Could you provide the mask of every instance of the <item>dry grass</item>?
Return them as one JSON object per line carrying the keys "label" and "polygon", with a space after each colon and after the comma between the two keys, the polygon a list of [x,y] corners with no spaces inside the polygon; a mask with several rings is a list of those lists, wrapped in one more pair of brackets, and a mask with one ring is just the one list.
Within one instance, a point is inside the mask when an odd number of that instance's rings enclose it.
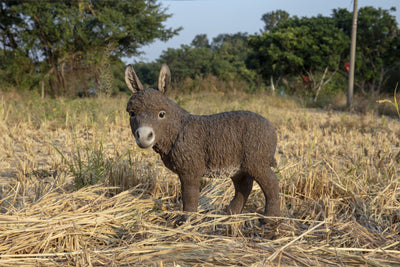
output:
{"label": "dry grass", "polygon": [[[235,265],[254,266],[276,265],[287,266],[342,266],[357,265],[374,266],[397,265],[400,261],[400,124],[398,120],[368,114],[360,115],[302,109],[290,100],[261,94],[255,95],[199,94],[173,97],[193,113],[211,113],[235,109],[253,110],[271,119],[277,128],[279,137],[276,172],[280,179],[282,211],[282,217],[269,220],[265,226],[260,227],[258,223],[264,200],[258,185],[253,191],[242,215],[226,216],[223,211],[233,194],[233,187],[228,179],[203,179],[199,213],[194,215],[190,222],[178,228],[173,228],[173,221],[181,214],[180,185],[176,176],[164,168],[159,158],[154,152],[137,148],[131,135],[124,109],[128,97],[68,100],[64,99],[42,101],[35,96],[0,93],[0,266],[41,266],[45,265],[80,266],[120,265],[183,266]],[[97,184],[77,189],[75,180],[78,173],[86,182],[94,180]]]}

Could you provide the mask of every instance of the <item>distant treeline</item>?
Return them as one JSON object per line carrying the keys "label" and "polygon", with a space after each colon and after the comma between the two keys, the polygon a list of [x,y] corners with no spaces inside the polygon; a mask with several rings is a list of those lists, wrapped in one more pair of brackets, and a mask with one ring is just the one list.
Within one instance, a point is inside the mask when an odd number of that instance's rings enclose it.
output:
{"label": "distant treeline", "polygon": [[[165,50],[156,61],[150,63],[138,62],[133,65],[146,84],[155,86],[157,74],[162,63],[167,63],[173,72],[175,85],[178,90],[190,91],[213,90],[255,90],[266,88],[284,93],[295,93],[309,96],[316,100],[321,95],[331,95],[347,89],[348,66],[352,23],[352,13],[344,9],[335,9],[330,17],[320,16],[308,18],[291,17],[287,12],[280,10],[264,14],[261,19],[266,23],[260,34],[250,35],[244,33],[222,34],[210,41],[205,34],[197,35],[189,45],[183,45],[179,48]],[[358,18],[356,68],[356,92],[363,94],[393,92],[396,82],[400,80],[400,33],[395,17],[389,13],[395,9],[388,10],[365,7],[359,10]]]}
{"label": "distant treeline", "polygon": [[[0,89],[35,90],[53,96],[73,96],[97,92],[112,93],[126,90],[123,80],[124,63],[120,59],[139,55],[139,48],[157,39],[166,40],[178,34],[180,29],[165,28],[163,23],[171,15],[155,0],[126,1],[110,0],[94,1],[58,1],[54,2],[26,1],[1,1],[0,6]],[[244,90],[249,91],[271,89],[287,94],[296,93],[316,99],[323,95],[330,95],[346,90],[352,17],[352,13],[345,9],[334,9],[329,17],[319,15],[311,18],[292,16],[282,10],[266,13],[261,18],[265,25],[259,34],[251,35],[246,33],[222,34],[211,40],[204,34],[197,35],[190,44],[183,45],[179,48],[165,50],[158,59],[149,63],[135,61],[134,66],[143,83],[149,86],[155,86],[158,72],[162,63],[167,63],[173,73],[173,83],[175,90],[188,92],[208,90],[217,91]],[[395,18],[391,13],[395,8],[388,10],[371,7],[364,7],[359,10],[358,17],[356,68],[356,93],[367,94],[393,91],[400,78],[400,31]]]}

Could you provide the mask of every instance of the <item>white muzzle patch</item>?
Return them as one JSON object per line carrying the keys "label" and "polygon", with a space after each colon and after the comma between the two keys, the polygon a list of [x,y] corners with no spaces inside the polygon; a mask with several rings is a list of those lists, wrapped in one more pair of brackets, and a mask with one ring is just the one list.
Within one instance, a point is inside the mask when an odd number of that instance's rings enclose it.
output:
{"label": "white muzzle patch", "polygon": [[135,132],[135,139],[139,147],[144,148],[149,148],[153,146],[155,138],[155,134],[152,128],[147,126],[141,126],[143,127],[139,127]]}

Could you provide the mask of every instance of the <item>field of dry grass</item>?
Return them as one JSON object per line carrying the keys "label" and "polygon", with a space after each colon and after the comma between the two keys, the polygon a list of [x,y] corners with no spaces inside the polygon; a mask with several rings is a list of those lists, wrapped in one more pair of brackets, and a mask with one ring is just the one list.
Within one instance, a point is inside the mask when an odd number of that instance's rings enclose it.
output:
{"label": "field of dry grass", "polygon": [[125,108],[128,96],[112,98],[43,100],[30,94],[0,93],[0,266],[103,266],[211,266],[341,266],[358,265],[371,266],[400,265],[400,123],[398,119],[379,116],[369,113],[363,115],[304,109],[291,100],[259,93],[255,95],[237,94],[222,95],[217,93],[176,96],[171,97],[192,113],[207,114],[236,109],[252,110],[270,119],[276,126],[279,140],[276,156],[279,167],[275,170],[280,181],[282,217],[272,219],[262,228],[258,223],[264,200],[261,190],[256,185],[242,215],[226,216],[223,211],[233,195],[233,187],[228,177],[214,180],[203,178],[199,212],[193,216],[190,222],[178,228],[173,228],[173,222],[180,214],[181,205],[179,181],[176,176],[165,168],[155,152],[138,149],[130,132]]}

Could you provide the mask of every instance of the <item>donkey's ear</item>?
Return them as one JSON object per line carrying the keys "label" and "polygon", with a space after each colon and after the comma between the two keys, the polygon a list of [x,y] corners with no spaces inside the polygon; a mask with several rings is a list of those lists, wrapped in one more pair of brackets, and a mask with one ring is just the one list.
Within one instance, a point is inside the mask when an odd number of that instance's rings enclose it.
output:
{"label": "donkey's ear", "polygon": [[125,71],[125,81],[127,85],[128,88],[134,93],[136,92],[144,89],[132,66],[130,65],[129,64]]}
{"label": "donkey's ear", "polygon": [[171,75],[169,67],[165,64],[163,64],[161,68],[158,80],[158,90],[163,93],[165,94],[168,89],[171,82]]}

